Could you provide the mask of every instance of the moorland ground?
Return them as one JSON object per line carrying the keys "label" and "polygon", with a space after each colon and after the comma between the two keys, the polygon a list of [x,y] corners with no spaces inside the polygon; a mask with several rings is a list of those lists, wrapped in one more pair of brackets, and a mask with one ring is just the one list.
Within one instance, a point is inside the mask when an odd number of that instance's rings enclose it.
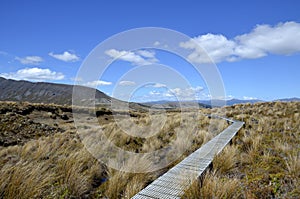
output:
{"label": "moorland ground", "polygon": [[[300,137],[300,102],[271,102],[252,104],[243,104],[219,108],[208,109],[202,108],[198,110],[195,117],[195,110],[191,111],[169,110],[165,112],[157,111],[151,114],[144,110],[131,110],[128,117],[122,117],[123,112],[119,112],[120,117],[115,118],[113,113],[108,109],[99,106],[96,110],[78,107],[76,111],[80,116],[81,125],[75,127],[71,107],[51,104],[37,104],[10,102],[0,102],[0,198],[129,198],[166,171],[179,161],[223,130],[229,125],[225,120],[209,118],[206,114],[217,114],[245,122],[245,126],[241,129],[230,145],[225,148],[223,152],[214,159],[212,168],[198,181],[193,184],[183,197],[188,198],[297,198],[300,194]],[[93,133],[98,133],[90,120],[95,117],[104,130],[103,133],[117,146],[129,151],[140,153],[156,150],[164,147],[173,141],[180,148],[184,148],[185,152],[175,161],[165,168],[150,173],[131,173],[119,171],[108,167],[92,156],[84,146],[77,128]],[[156,133],[148,138],[135,137],[127,134],[116,123],[117,119],[125,124],[132,120],[136,125],[145,127],[143,134],[152,131]],[[178,131],[183,133],[193,131],[193,138],[185,141],[176,132]],[[182,118],[182,113],[188,118],[192,116],[197,125],[188,125]],[[166,119],[158,129],[151,125],[151,120],[162,121],[163,115]],[[153,163],[146,160],[140,160],[139,165],[146,166]],[[129,161],[123,166],[130,167],[135,161]],[[191,142],[191,146],[186,148],[186,141]]]}

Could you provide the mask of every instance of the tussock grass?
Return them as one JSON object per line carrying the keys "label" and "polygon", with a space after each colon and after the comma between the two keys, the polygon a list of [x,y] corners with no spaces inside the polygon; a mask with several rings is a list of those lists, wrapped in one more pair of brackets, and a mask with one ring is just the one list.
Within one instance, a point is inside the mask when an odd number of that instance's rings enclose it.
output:
{"label": "tussock grass", "polygon": [[106,169],[88,153],[77,138],[73,135],[69,133],[64,133],[49,137],[45,137],[34,141],[30,141],[22,146],[16,146],[5,148],[0,151],[1,162],[0,171],[0,196],[4,198],[37,198],[44,197],[57,198],[82,197],[92,191],[94,186],[100,185],[99,181],[106,176]]}
{"label": "tussock grass", "polygon": [[232,173],[232,169],[233,171],[235,167],[236,169],[237,161],[237,147],[235,146],[227,146],[220,154],[215,157],[213,163],[213,167],[215,172],[221,175],[226,175]]}
{"label": "tussock grass", "polygon": [[106,198],[130,198],[140,191],[142,189],[148,184],[156,178],[158,177],[156,173],[156,175],[152,173],[141,174],[131,173],[119,171],[111,170],[110,168],[109,173],[110,177],[108,181],[101,185],[98,189],[98,196],[100,196]]}
{"label": "tussock grass", "polygon": [[[18,145],[0,146],[0,198],[129,198],[139,191],[179,161],[205,143],[228,126],[227,122],[219,119],[209,118],[201,114],[196,117],[193,111],[182,112],[176,111],[159,112],[159,110],[150,114],[144,111],[130,110],[130,118],[124,116],[128,113],[121,110],[117,113],[121,116],[113,119],[112,112],[107,108],[90,109],[77,107],[76,111],[83,115],[82,119],[97,115],[106,136],[116,145],[128,151],[143,153],[154,151],[174,143],[180,149],[184,149],[185,153],[165,169],[150,173],[130,173],[107,168],[94,158],[84,147],[81,140],[74,131],[74,126],[70,123],[58,123],[63,125],[64,132],[60,133],[43,135],[31,138]],[[276,102],[271,103],[243,104],[223,108],[205,109],[199,111],[204,114],[212,113],[225,116],[244,121],[245,125],[234,139],[231,146],[227,146],[214,160],[212,170],[202,177],[202,181],[195,182],[186,193],[183,198],[297,198],[300,194],[300,173],[300,121],[300,103],[292,102],[288,103]],[[22,103],[8,103],[0,107],[0,114],[6,114],[12,112],[28,117],[38,116],[39,112],[43,112],[42,116],[46,116],[48,126],[59,120],[60,116],[66,113],[70,118],[71,107]],[[86,137],[97,134],[97,129],[88,123],[79,128],[85,129]],[[153,164],[153,160],[143,159],[139,161],[139,166],[147,168]],[[136,165],[137,160],[128,159],[124,165],[127,169]],[[190,117],[198,121],[194,127],[187,122]],[[114,122],[119,120],[127,128],[122,128]],[[125,134],[124,129],[131,129],[131,134]],[[151,124],[151,120],[159,121],[156,126]],[[192,137],[187,137],[185,132],[192,132]],[[47,116],[47,112],[50,112],[52,117]]]}
{"label": "tussock grass", "polygon": [[295,151],[293,155],[293,152],[289,154],[285,161],[286,166],[287,170],[287,172],[290,176],[296,180],[298,179],[299,181],[300,175],[300,154],[298,151],[297,155]]}
{"label": "tussock grass", "polygon": [[[245,121],[245,127],[240,130],[238,134],[233,140],[233,145],[227,146],[223,152],[214,159],[212,171],[204,176],[203,180],[192,185],[185,195],[186,198],[298,198],[300,194],[300,170],[299,166],[300,142],[300,120],[299,116],[300,108],[300,102],[294,102],[286,103],[280,102],[270,102],[272,103],[242,104],[223,108],[227,116],[238,120]],[[212,109],[212,112],[220,111]]]}
{"label": "tussock grass", "polygon": [[205,176],[202,182],[198,181],[194,182],[184,195],[183,198],[189,199],[216,198],[240,198],[243,196],[241,190],[241,186],[239,180],[237,179],[225,177],[214,172],[210,172],[205,175]]}

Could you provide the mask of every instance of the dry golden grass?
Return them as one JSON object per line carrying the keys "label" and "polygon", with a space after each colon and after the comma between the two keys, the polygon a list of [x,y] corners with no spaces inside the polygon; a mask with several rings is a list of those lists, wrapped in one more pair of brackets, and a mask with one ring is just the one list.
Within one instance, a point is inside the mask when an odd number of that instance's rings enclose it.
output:
{"label": "dry golden grass", "polygon": [[297,154],[295,151],[293,155],[293,150],[288,156],[285,161],[286,166],[288,174],[289,175],[296,180],[300,178],[300,155],[299,150]]}
{"label": "dry golden grass", "polygon": [[[181,157],[167,168],[156,172],[148,173],[130,173],[107,168],[96,160],[84,147],[79,137],[75,134],[73,125],[70,121],[57,123],[65,129],[64,133],[51,134],[46,136],[29,138],[22,145],[0,146],[0,198],[129,198],[187,155],[198,148],[228,126],[227,122],[219,119],[211,119],[201,114],[195,118],[194,112],[184,112],[185,117],[182,118],[179,111],[168,111],[163,114],[158,111],[150,115],[144,111],[130,111],[131,118],[125,118],[124,113],[120,111],[121,118],[113,118],[112,112],[105,108],[97,110],[88,110],[77,108],[78,113],[83,114],[82,120],[87,120],[96,113],[106,136],[116,145],[128,151],[139,152],[148,152],[159,149],[173,143],[185,152]],[[291,102],[291,103],[272,102],[272,103],[245,104],[222,108],[204,109],[199,112],[206,114],[213,113],[245,121],[245,125],[234,139],[231,146],[227,146],[224,151],[215,158],[212,170],[202,177],[202,181],[194,183],[186,193],[184,198],[298,198],[300,194],[300,173],[300,121],[300,103]],[[27,112],[27,106],[40,109],[28,117],[40,117],[38,121],[43,122],[43,116],[49,126],[61,120],[51,118],[46,114],[50,111],[58,116],[69,111],[71,107],[23,104],[21,106],[21,110]],[[79,127],[87,131],[85,136],[97,134],[97,129],[88,123]],[[125,134],[123,129],[113,122],[116,120],[122,121],[126,128],[132,130],[132,135]],[[143,158],[139,163],[140,168],[148,168],[153,162]],[[136,160],[129,159],[124,166],[128,168],[133,167]],[[189,125],[189,117],[199,121],[195,126]],[[20,110],[18,103],[10,103],[11,109]],[[192,132],[193,137],[185,137],[186,132]],[[157,121],[156,126],[151,125],[151,119]],[[143,135],[149,138],[134,137],[134,135]],[[192,145],[187,148],[188,143]]]}
{"label": "dry golden grass", "polygon": [[189,199],[216,198],[240,198],[242,197],[241,186],[239,180],[237,179],[225,177],[214,172],[210,172],[206,174],[204,178],[201,182],[199,181],[194,182],[184,195],[183,198]]}
{"label": "dry golden grass", "polygon": [[0,151],[1,162],[0,167],[0,196],[3,198],[38,198],[42,197],[57,198],[61,197],[66,198],[74,197],[78,198],[90,193],[94,187],[100,184],[101,179],[106,177],[106,171],[105,167],[92,157],[85,149],[77,138],[73,135],[68,133],[64,133],[27,142],[24,146],[16,146],[5,148]]}
{"label": "dry golden grass", "polygon": [[[62,121],[59,117],[67,112],[70,118],[71,107],[22,103],[7,103],[3,105],[4,114],[16,111],[24,120],[29,119],[36,123],[45,123],[50,127],[58,124],[66,132],[39,137],[32,137],[18,145],[14,145],[6,147],[0,146],[0,198],[77,198],[88,197],[129,198],[168,169],[166,168],[160,171],[144,174],[128,173],[107,168],[96,160],[84,147],[79,137],[75,133],[72,118]],[[130,151],[139,152],[153,151],[174,143],[187,154],[194,150],[215,135],[208,133],[210,121],[212,125],[212,132],[217,133],[226,128],[227,124],[220,120],[214,119],[208,119],[205,115],[197,116],[192,112],[186,112],[182,113],[178,111],[168,112],[164,115],[159,111],[150,114],[130,111],[130,118],[124,117],[125,112],[120,111],[121,118],[113,118],[112,113],[104,107],[97,110],[76,108],[76,112],[82,115],[82,119],[88,121],[93,115],[97,115],[106,136],[118,146]],[[86,130],[87,136],[97,134],[97,128],[87,122],[78,127]],[[138,138],[124,133],[123,129],[131,130],[133,134],[144,135],[150,132],[150,138]],[[139,166],[146,169],[154,163],[147,159],[139,159]],[[128,159],[124,167],[128,168],[133,167],[137,160]],[[194,126],[188,125],[191,118],[201,121]],[[118,120],[129,126],[121,128],[113,121]],[[190,140],[184,132],[194,132],[194,139]],[[152,125],[151,121],[155,121],[156,126]],[[186,149],[187,144],[192,146]]]}
{"label": "dry golden grass", "polygon": [[[214,159],[212,171],[204,176],[204,179],[200,182],[194,183],[190,189],[185,194],[185,198],[299,198],[300,194],[300,170],[299,166],[300,148],[300,120],[299,115],[300,107],[300,103],[293,102],[289,103],[273,102],[272,103],[244,104],[223,108],[227,116],[239,120],[245,121],[245,127],[240,130],[238,134],[233,140],[233,145],[227,146],[223,152]],[[212,110],[212,112],[217,112],[221,110]]]}
{"label": "dry golden grass", "polygon": [[213,164],[212,170],[206,172],[200,179],[193,183],[189,189],[184,194],[183,198],[191,198],[195,199],[206,198],[240,198],[244,195],[242,195],[241,183],[237,174],[235,170],[237,165],[237,156],[238,151],[236,146],[227,146],[220,154],[215,157]]}
{"label": "dry golden grass", "polygon": [[275,102],[270,103],[260,103],[253,105],[248,104],[244,105],[239,105],[227,108],[228,112],[237,119],[245,121],[245,126],[234,140],[234,144],[238,149],[238,164],[236,172],[241,173],[244,177],[240,180],[243,185],[244,198],[269,198],[273,197],[280,198],[291,198],[298,197],[300,192],[299,187],[299,182],[300,172],[299,168],[300,138],[300,119],[299,117],[300,103],[293,102],[289,103]]}
{"label": "dry golden grass", "polygon": [[156,178],[158,177],[157,174],[152,173],[138,174],[119,171],[111,170],[110,168],[108,177],[109,176],[110,176],[108,181],[104,183],[99,187],[97,192],[99,197],[110,198],[130,198],[140,191],[142,189],[148,184]]}
{"label": "dry golden grass", "polygon": [[233,169],[236,168],[237,162],[237,147],[235,146],[227,146],[220,154],[215,157],[213,163],[213,167],[215,172],[221,175],[226,175],[232,172]]}
{"label": "dry golden grass", "polygon": [[[108,139],[118,146],[128,151],[140,152],[144,153],[153,151],[165,147],[169,144],[172,144],[176,146],[174,154],[184,151],[184,155],[167,167],[170,168],[187,155],[198,148],[228,126],[227,122],[219,119],[208,119],[208,117],[200,114],[194,121],[198,121],[200,122],[194,125],[189,125],[189,119],[195,117],[195,113],[191,112],[184,113],[176,112],[169,112],[164,115],[157,113],[150,120],[148,115],[144,113],[138,117],[121,119],[121,126],[115,123],[105,123],[102,128]],[[129,198],[135,194],[168,169],[166,168],[158,172],[143,174],[126,173],[121,171],[110,170],[108,173],[108,179],[110,179],[98,188],[98,196],[110,198]],[[151,120],[164,121],[161,128],[150,128],[155,131],[151,137],[147,138],[140,138],[129,135],[127,131],[134,131],[133,134],[142,133],[140,134],[148,133],[147,131],[151,125]],[[124,166],[125,170],[130,170],[132,164],[138,163],[139,166],[144,168],[151,167],[157,163],[147,159],[131,160],[129,159],[124,162]],[[140,127],[146,127],[137,133],[134,125],[140,125]],[[189,137],[187,132],[195,132],[191,135],[194,137]],[[86,128],[87,132],[94,128]]]}

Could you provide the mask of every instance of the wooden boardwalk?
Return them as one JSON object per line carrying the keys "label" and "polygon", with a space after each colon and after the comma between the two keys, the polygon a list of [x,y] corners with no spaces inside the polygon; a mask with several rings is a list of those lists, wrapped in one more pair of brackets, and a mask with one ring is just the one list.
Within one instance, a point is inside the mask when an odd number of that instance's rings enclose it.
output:
{"label": "wooden boardwalk", "polygon": [[225,146],[229,143],[239,130],[243,126],[244,122],[236,121],[228,119],[223,117],[214,116],[228,121],[233,122],[230,126],[223,131],[200,148],[191,154],[167,172],[158,178],[134,196],[131,198],[136,199],[174,199],[179,198],[183,195],[185,191],[194,181],[198,179],[209,166],[212,162],[215,156],[221,152]]}

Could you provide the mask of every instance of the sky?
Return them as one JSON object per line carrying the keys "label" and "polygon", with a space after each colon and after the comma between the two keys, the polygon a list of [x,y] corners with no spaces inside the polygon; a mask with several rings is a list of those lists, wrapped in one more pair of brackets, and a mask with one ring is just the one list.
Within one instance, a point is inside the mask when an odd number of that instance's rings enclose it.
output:
{"label": "sky", "polygon": [[[0,5],[0,76],[5,78],[37,82],[42,81],[69,84],[75,83],[98,88],[109,95],[125,100],[136,101],[148,101],[181,99],[185,100],[198,99],[210,99],[211,94],[207,80],[193,67],[194,63],[203,67],[216,67],[222,79],[226,94],[223,98],[255,99],[270,100],[300,96],[300,2],[296,0],[237,1],[199,1],[193,0],[179,1],[163,0],[142,1],[134,0],[129,1],[103,0],[72,1],[70,0],[32,1],[1,0]],[[102,75],[88,81],[84,80],[79,71],[97,46],[117,34],[133,29],[145,27],[154,27],[170,29],[185,35],[191,39],[173,43],[176,47],[186,53],[185,59],[167,50],[163,50],[158,47],[167,46],[160,41],[154,40],[151,48],[127,49],[121,45],[112,45],[98,55],[112,62]],[[120,43],[135,42],[133,37],[131,41],[125,41]]]}

